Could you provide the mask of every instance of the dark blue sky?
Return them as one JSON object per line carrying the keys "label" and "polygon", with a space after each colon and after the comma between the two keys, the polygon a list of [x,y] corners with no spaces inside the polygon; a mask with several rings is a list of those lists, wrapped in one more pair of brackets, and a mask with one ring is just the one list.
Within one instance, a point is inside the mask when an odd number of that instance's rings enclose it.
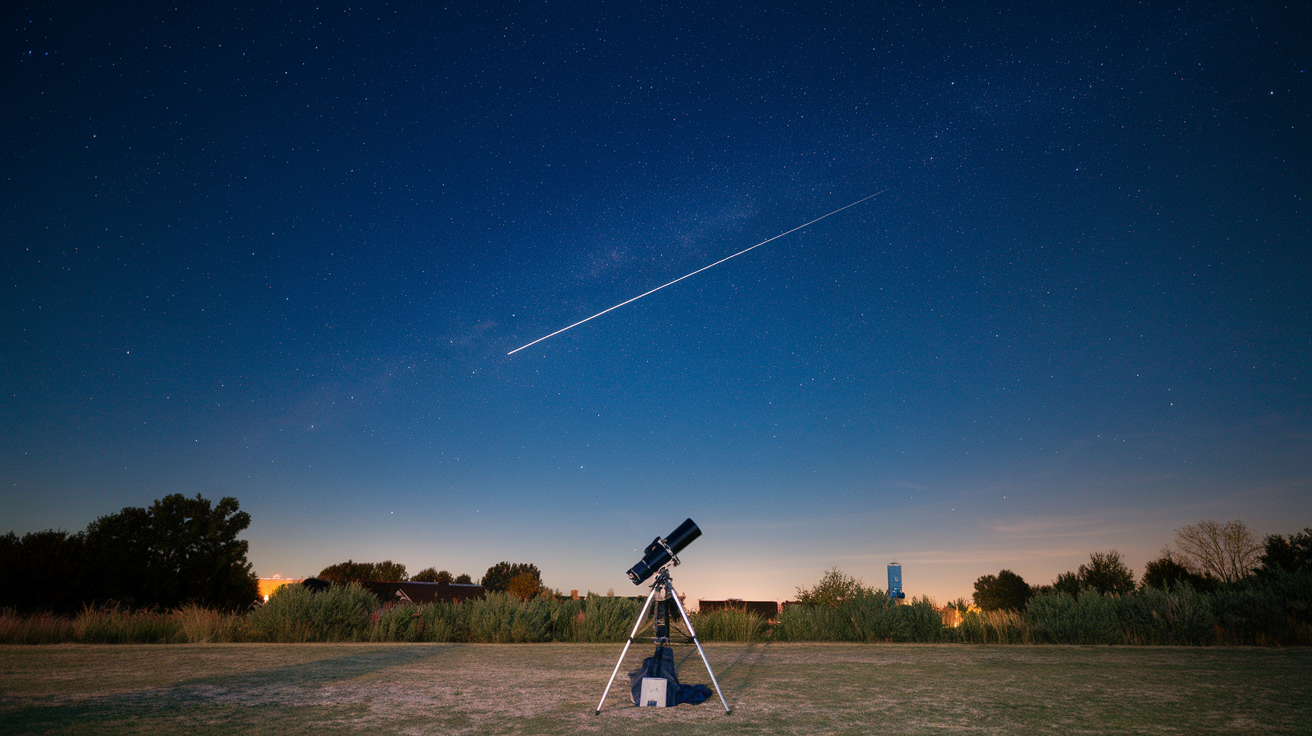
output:
{"label": "dark blue sky", "polygon": [[[0,503],[7,530],[80,529],[96,517],[174,493],[236,496],[252,515],[250,558],[259,574],[308,575],[338,560],[387,560],[478,575],[498,560],[536,562],[551,587],[624,591],[636,550],[691,515],[704,530],[676,580],[691,597],[785,598],[833,565],[882,585],[884,564],[897,557],[910,595],[969,596],[974,578],[1007,567],[1040,584],[1105,549],[1120,548],[1137,573],[1185,523],[1239,517],[1260,533],[1291,533],[1309,525],[1312,505],[1312,234],[1309,227],[1311,10],[1296,3],[1087,4],[841,3],[759,7],[538,2],[443,10],[426,3],[228,7],[32,5],[4,10],[0,338]],[[880,196],[509,357],[509,350],[884,188]]]}

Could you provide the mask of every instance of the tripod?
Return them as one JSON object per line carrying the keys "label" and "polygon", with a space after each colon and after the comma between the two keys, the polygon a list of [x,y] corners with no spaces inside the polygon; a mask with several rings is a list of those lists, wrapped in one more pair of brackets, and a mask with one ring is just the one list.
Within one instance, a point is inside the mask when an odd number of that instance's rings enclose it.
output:
{"label": "tripod", "polygon": [[625,656],[644,621],[648,610],[654,599],[656,603],[653,616],[654,642],[658,646],[669,645],[669,613],[668,606],[671,600],[679,613],[690,637],[695,644],[725,710],[728,715],[731,711],[724,698],[714,674],[683,606],[673,586],[667,567],[662,567],[657,574],[650,593],[639,615],[595,712],[598,716]]}

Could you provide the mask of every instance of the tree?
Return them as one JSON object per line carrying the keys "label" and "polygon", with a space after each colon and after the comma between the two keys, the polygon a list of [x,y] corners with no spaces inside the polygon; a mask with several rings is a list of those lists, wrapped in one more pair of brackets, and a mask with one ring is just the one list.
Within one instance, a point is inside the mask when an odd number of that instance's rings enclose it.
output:
{"label": "tree", "polygon": [[503,592],[507,590],[511,580],[520,574],[530,574],[541,587],[541,573],[535,565],[528,563],[511,563],[503,561],[498,563],[487,570],[481,584],[487,592]]}
{"label": "tree", "polygon": [[474,584],[471,576],[466,573],[462,573],[455,578],[452,582],[454,584],[463,584],[470,585]]}
{"label": "tree", "polygon": [[24,612],[42,611],[71,614],[81,608],[86,597],[87,567],[84,535],[51,530],[27,533],[21,538],[12,532],[0,537],[0,609],[11,608]]}
{"label": "tree", "polygon": [[[414,582],[426,582],[428,583],[441,582],[440,577],[441,573],[438,572],[435,567],[429,567],[410,577],[410,580]],[[445,582],[449,582],[450,573],[446,573],[448,580]]]}
{"label": "tree", "polygon": [[821,604],[835,606],[842,601],[853,598],[865,590],[862,581],[845,574],[835,566],[825,573],[815,587],[808,589],[801,587],[796,588],[799,603],[814,605]]}
{"label": "tree", "polygon": [[85,534],[87,557],[96,577],[94,601],[112,599],[134,606],[158,606],[171,609],[187,602],[220,609],[236,609],[250,606],[258,597],[258,582],[246,557],[249,543],[236,537],[250,525],[250,515],[240,511],[237,499],[224,496],[215,506],[198,494],[193,500],[176,493],[155,501],[149,509],[129,507],[116,514],[101,517],[89,525]]}
{"label": "tree", "polygon": [[1083,585],[1105,595],[1109,594],[1124,595],[1134,591],[1135,583],[1133,573],[1124,562],[1116,549],[1105,553],[1091,553],[1089,565],[1080,565],[1078,573],[1080,581]]}
{"label": "tree", "polygon": [[1004,568],[997,576],[987,575],[980,577],[975,583],[974,603],[984,610],[1023,610],[1032,594],[1031,587],[1018,575]]}
{"label": "tree", "polygon": [[1254,567],[1263,548],[1253,533],[1242,521],[1234,520],[1223,524],[1212,520],[1206,520],[1194,525],[1188,525],[1176,531],[1176,542],[1187,564],[1195,567],[1205,574],[1226,583],[1235,582],[1246,576]]}
{"label": "tree", "polygon": [[521,572],[510,579],[507,585],[506,591],[518,597],[523,601],[527,601],[543,592],[544,589],[539,578],[534,574],[526,572]]}
{"label": "tree", "polygon": [[1285,537],[1277,534],[1268,536],[1265,540],[1262,553],[1259,559],[1260,572],[1268,575],[1277,571],[1294,572],[1305,570],[1312,570],[1312,528],[1306,528],[1303,532]]}
{"label": "tree", "polygon": [[1141,584],[1142,588],[1153,588],[1164,589],[1185,583],[1196,589],[1203,589],[1207,587],[1208,581],[1205,577],[1193,570],[1176,558],[1169,548],[1162,550],[1160,557],[1146,564]]}
{"label": "tree", "polygon": [[1068,571],[1059,575],[1051,586],[1054,593],[1062,593],[1077,598],[1083,588],[1083,584],[1078,573]]}
{"label": "tree", "polygon": [[330,582],[342,584],[353,582],[403,582],[409,580],[405,565],[387,560],[379,563],[355,562],[349,559],[345,562],[332,565],[323,569],[316,577]]}

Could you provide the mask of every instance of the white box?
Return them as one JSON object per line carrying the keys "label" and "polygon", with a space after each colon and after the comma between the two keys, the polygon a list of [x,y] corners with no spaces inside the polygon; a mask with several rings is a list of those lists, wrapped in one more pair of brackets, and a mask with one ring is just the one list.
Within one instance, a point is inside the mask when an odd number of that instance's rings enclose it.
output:
{"label": "white box", "polygon": [[644,677],[642,681],[639,707],[666,707],[667,697],[667,687],[668,681],[664,678],[658,678]]}

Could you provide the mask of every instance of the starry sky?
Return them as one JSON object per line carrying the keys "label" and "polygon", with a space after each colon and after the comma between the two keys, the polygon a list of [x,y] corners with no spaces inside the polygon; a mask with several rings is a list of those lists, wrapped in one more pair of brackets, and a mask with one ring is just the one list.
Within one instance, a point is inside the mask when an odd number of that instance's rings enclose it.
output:
{"label": "starry sky", "polygon": [[[237,497],[254,519],[245,536],[258,575],[306,576],[347,558],[480,575],[498,560],[536,563],[550,588],[639,593],[623,575],[649,541],[691,516],[704,532],[685,552],[674,583],[689,598],[787,599],[833,566],[883,588],[887,562],[901,562],[908,596],[970,597],[975,578],[1007,567],[1038,585],[1114,547],[1138,574],[1185,523],[1239,518],[1263,536],[1312,526],[1312,229],[1310,225],[1312,8],[1303,3],[1150,2],[1088,4],[917,2],[763,4],[574,2],[304,4],[59,3],[6,6],[0,98],[0,531],[80,530],[97,517],[173,494]],[[880,195],[511,356],[519,346],[883,189]]]}

